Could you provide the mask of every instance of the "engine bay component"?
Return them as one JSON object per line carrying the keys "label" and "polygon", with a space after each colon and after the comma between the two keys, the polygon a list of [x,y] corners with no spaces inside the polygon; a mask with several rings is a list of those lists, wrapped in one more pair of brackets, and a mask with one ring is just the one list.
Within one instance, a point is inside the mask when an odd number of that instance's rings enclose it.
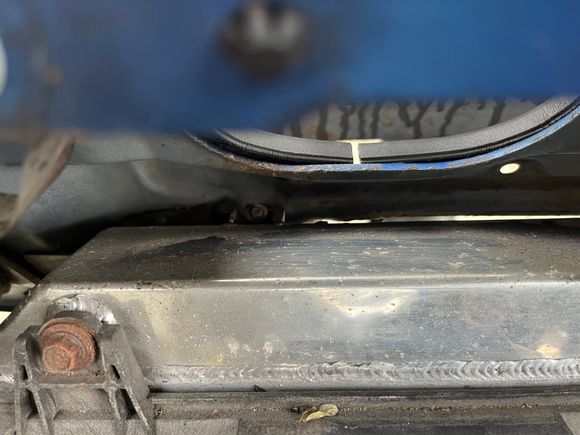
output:
{"label": "engine bay component", "polygon": [[61,318],[54,319],[44,324],[39,333],[39,344],[42,355],[42,361],[45,368],[52,373],[63,373],[81,370],[88,368],[96,359],[96,345],[94,339],[94,332],[85,324],[73,318]]}
{"label": "engine bay component", "polygon": [[[321,136],[328,135],[328,129],[343,141],[323,140],[302,133],[302,128],[298,130],[299,137],[254,130],[219,130],[211,140],[228,150],[255,159],[278,163],[300,163],[304,164],[337,163],[427,162],[452,160],[475,156],[498,149],[522,140],[544,129],[575,107],[577,103],[575,97],[561,97],[549,100],[517,116],[500,123],[492,120],[489,126],[471,131],[465,127],[463,133],[430,137],[414,137],[398,140],[385,140],[381,138],[372,138],[364,133],[364,120],[359,123],[363,134],[349,136],[348,116],[344,120],[339,132],[337,126],[326,125],[328,121],[318,120],[322,123],[316,126],[316,131],[320,127],[324,132]],[[481,114],[476,113],[462,123],[477,125],[481,123]],[[395,105],[397,112],[404,106],[401,102]],[[352,141],[361,143],[354,151]],[[383,110],[388,111],[394,109],[387,105]],[[396,139],[397,128],[393,134]]]}
{"label": "engine bay component", "polygon": [[[55,417],[60,413],[77,413],[103,419],[109,425],[101,430],[105,433],[127,433],[127,419],[132,416],[137,418],[141,424],[140,433],[155,433],[153,407],[149,399],[149,388],[133,355],[131,347],[123,330],[119,325],[103,323],[87,311],[77,310],[73,311],[60,311],[41,326],[29,326],[16,340],[14,347],[14,386],[16,429],[17,434],[37,433],[54,434],[62,432],[64,423]],[[55,305],[64,303],[62,297]],[[50,313],[55,303],[46,310]]]}
{"label": "engine bay component", "polygon": [[[580,310],[575,296],[580,285],[577,272],[578,236],[576,230],[532,224],[477,224],[370,225],[203,227],[119,227],[103,232],[54,271],[4,323],[0,336],[0,393],[14,391],[17,426],[22,433],[54,433],[82,422],[122,434],[126,427],[150,433],[188,415],[183,424],[206,428],[208,414],[197,406],[216,399],[215,392],[225,392],[218,407],[225,416],[212,414],[216,433],[236,433],[239,421],[258,434],[263,429],[259,414],[240,416],[226,405],[237,393],[279,394],[299,405],[332,404],[341,412],[324,424],[359,421],[369,409],[353,417],[347,392],[367,391],[366,403],[374,409],[386,409],[380,398],[372,399],[373,392],[391,391],[390,398],[410,390],[452,392],[450,397],[422,398],[432,405],[443,400],[453,409],[459,405],[452,400],[475,400],[490,389],[504,392],[502,400],[519,390],[528,404],[543,399],[532,391],[573,388],[580,384],[580,337],[576,313]],[[93,336],[98,358],[71,369],[71,362],[46,365],[47,333],[70,334],[72,324]],[[276,420],[279,426],[299,424],[300,406],[293,420]],[[243,409],[256,399],[246,395],[236,404]],[[337,398],[326,393],[306,399],[304,395],[324,392],[341,391]],[[527,424],[525,418],[511,413],[518,425]],[[293,405],[275,412],[292,415]],[[381,418],[373,417],[373,425],[383,425]],[[0,406],[0,414],[11,410]]]}
{"label": "engine bay component", "polygon": [[0,0],[0,434],[116,433],[233,435],[303,433],[519,433],[580,434],[580,232],[580,33],[578,0],[523,0],[472,2],[420,0],[281,0],[144,2],[140,0]]}
{"label": "engine bay component", "polygon": [[99,305],[83,302],[86,297],[110,308],[112,315],[97,314],[103,319],[115,318],[123,328],[152,391],[252,391],[255,384],[269,391],[318,390],[327,389],[490,388],[574,385],[580,382],[576,305],[578,237],[574,229],[520,224],[439,224],[389,227],[368,225],[203,227],[131,227],[106,230],[69,259],[34,290],[25,304],[7,322],[0,337],[0,373],[5,374],[3,388],[12,388],[7,376],[12,370],[11,337],[15,337],[30,324],[42,324],[47,306],[62,298],[75,296],[77,303],[64,306],[100,313]]}

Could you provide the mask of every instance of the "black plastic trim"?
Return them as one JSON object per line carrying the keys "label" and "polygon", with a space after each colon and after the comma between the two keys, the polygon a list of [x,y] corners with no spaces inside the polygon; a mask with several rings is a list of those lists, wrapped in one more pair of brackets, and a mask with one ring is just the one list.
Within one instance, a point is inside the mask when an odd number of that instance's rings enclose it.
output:
{"label": "black plastic trim", "polygon": [[[370,144],[360,144],[359,149],[361,163],[410,162],[428,162],[464,158],[490,151],[511,144],[545,128],[578,105],[576,97],[565,96],[551,99],[524,114],[493,126],[467,133],[437,138],[379,142]],[[259,160],[277,163],[353,163],[352,147],[348,143],[299,138],[258,130],[219,130],[208,140],[213,144],[227,149],[233,152]]]}

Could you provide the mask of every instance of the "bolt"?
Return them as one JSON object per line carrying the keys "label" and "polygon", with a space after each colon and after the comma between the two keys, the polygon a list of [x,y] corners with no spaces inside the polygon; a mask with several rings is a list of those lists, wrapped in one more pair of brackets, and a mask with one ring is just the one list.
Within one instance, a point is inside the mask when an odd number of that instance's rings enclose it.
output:
{"label": "bolt", "polygon": [[236,11],[226,24],[222,33],[222,42],[225,49],[232,59],[254,76],[261,78],[267,78],[277,75],[300,59],[307,46],[307,24],[305,19],[299,12],[273,3],[255,0],[249,3]]}
{"label": "bolt", "polygon": [[249,213],[251,219],[258,221],[264,220],[268,215],[269,212],[267,207],[263,205],[259,204],[254,205],[250,206]]}
{"label": "bolt", "polygon": [[88,368],[96,359],[96,342],[92,331],[85,323],[73,318],[58,318],[48,321],[41,329],[39,335],[39,342],[42,354],[42,360],[45,367],[49,372],[57,374],[81,370]]}

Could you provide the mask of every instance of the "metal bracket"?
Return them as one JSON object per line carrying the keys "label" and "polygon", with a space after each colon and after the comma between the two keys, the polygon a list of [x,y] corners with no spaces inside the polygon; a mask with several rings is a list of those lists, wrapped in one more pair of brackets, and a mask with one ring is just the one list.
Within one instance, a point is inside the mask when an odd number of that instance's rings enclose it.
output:
{"label": "metal bracket", "polygon": [[94,335],[97,346],[97,357],[95,362],[87,369],[65,373],[50,373],[44,366],[40,356],[39,333],[42,329],[38,326],[31,326],[17,338],[14,348],[15,374],[14,390],[15,394],[16,434],[24,434],[39,430],[47,434],[57,433],[59,416],[66,413],[100,416],[109,414],[112,424],[112,431],[119,434],[126,433],[128,420],[134,413],[141,422],[145,434],[155,434],[153,406],[149,398],[149,387],[132,352],[123,328],[119,325],[101,323],[92,315],[77,311],[60,312],[58,317],[76,318],[94,327]]}

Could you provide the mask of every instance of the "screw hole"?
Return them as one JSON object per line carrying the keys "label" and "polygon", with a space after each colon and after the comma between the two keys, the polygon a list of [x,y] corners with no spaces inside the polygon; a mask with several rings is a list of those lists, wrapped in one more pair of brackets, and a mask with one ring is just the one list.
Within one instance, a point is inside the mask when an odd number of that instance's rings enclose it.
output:
{"label": "screw hole", "polygon": [[22,397],[26,400],[28,407],[28,416],[34,415],[38,415],[38,410],[34,395],[32,391],[28,389],[25,389],[24,392],[24,397]]}
{"label": "screw hole", "polygon": [[111,365],[109,371],[110,371],[110,375],[116,380],[120,380],[120,375],[117,369],[114,365]]}
{"label": "screw hole", "polygon": [[24,381],[28,380],[28,374],[25,366],[21,365],[19,370],[20,372],[20,380]]}

